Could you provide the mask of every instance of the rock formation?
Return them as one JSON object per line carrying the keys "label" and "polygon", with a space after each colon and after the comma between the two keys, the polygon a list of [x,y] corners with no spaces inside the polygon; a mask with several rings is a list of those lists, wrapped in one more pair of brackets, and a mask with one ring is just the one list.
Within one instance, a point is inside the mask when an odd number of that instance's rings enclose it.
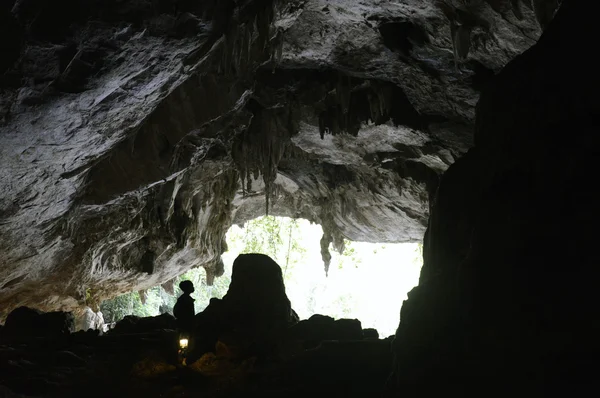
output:
{"label": "rock formation", "polygon": [[566,55],[585,52],[584,39],[595,36],[594,21],[599,5],[578,1],[565,2],[536,45],[508,64],[483,93],[478,104],[474,147],[452,165],[443,176],[435,199],[424,244],[424,264],[419,284],[404,303],[395,342],[396,372],[390,383],[405,396],[434,396],[440,393],[467,396],[522,396],[547,396],[559,394],[582,394],[596,382],[592,369],[598,368],[599,343],[595,334],[600,328],[600,315],[596,293],[600,279],[596,253],[592,250],[596,237],[588,230],[600,221],[600,211],[590,202],[594,196],[590,183],[597,175],[599,105],[596,98],[600,80],[593,64],[588,62],[575,62]]}
{"label": "rock formation", "polygon": [[[226,228],[265,212],[306,218],[324,225],[324,260],[331,242],[339,248],[343,238],[395,242],[420,240],[427,224],[421,281],[404,304],[394,344],[394,372],[387,383],[393,396],[579,396],[596,386],[600,322],[596,293],[600,278],[594,246],[600,215],[593,202],[598,152],[598,75],[591,53],[599,7],[597,2],[578,0],[559,0],[331,1],[175,1],[41,2],[22,0],[4,2],[0,7],[0,91],[0,307],[5,312],[28,302],[47,309],[94,306],[105,297],[162,283],[192,266],[204,266],[211,277],[219,276]],[[291,366],[302,396],[315,392],[306,375],[338,371],[329,381],[362,397],[378,381],[353,390],[370,363],[375,381],[387,370],[388,343],[376,340],[361,346],[362,354],[346,349],[349,343],[326,344]],[[52,378],[32,361],[40,361],[39,346],[18,351],[0,346],[0,367],[11,390],[41,395],[64,387],[64,373]],[[85,382],[112,380],[116,390],[126,384],[132,361],[115,361],[132,342],[97,349],[105,357],[51,356],[63,373],[63,359]],[[113,363],[118,380],[84,372],[109,368]],[[156,347],[157,340],[137,340],[138,345]],[[31,368],[41,376],[32,384]],[[172,340],[163,341],[165,351],[171,350]],[[13,328],[10,318],[1,331]],[[80,394],[79,383],[68,387]]]}
{"label": "rock formation", "polygon": [[55,339],[66,338],[69,334],[75,330],[75,320],[72,314],[63,312],[54,312],[44,313],[40,311],[26,307],[19,307],[10,313],[6,320],[6,324],[1,328],[0,340],[2,343],[11,342],[24,342],[30,339],[39,338]]}
{"label": "rock formation", "polygon": [[553,9],[536,0],[533,7],[520,7],[520,1],[420,1],[380,2],[307,0],[181,1],[68,1],[57,4],[27,0],[12,0],[0,6],[2,58],[0,72],[0,319],[18,305],[31,305],[47,310],[88,306],[95,310],[102,299],[163,283],[192,267],[205,266],[210,281],[224,272],[220,256],[226,249],[224,234],[232,223],[240,223],[264,213],[306,218],[324,226],[323,257],[327,264],[329,243],[342,250],[344,239],[378,242],[413,242],[422,240],[429,214],[429,197],[436,190],[441,173],[471,146],[478,93],[507,62],[534,44]]}
{"label": "rock formation", "polygon": [[105,323],[103,313],[99,311],[95,312],[88,307],[85,307],[81,316],[76,319],[75,330],[79,331],[80,330],[86,331],[90,329],[95,330],[102,332],[108,331],[108,325]]}
{"label": "rock formation", "polygon": [[192,340],[193,350],[189,357],[190,363],[198,359],[205,353],[217,349],[219,342],[221,346],[237,346],[241,356],[268,355],[276,351],[278,341],[285,333],[288,327],[299,321],[286,294],[280,266],[266,254],[240,254],[233,263],[231,283],[226,295],[222,299],[212,298],[207,308],[196,316],[195,334]]}

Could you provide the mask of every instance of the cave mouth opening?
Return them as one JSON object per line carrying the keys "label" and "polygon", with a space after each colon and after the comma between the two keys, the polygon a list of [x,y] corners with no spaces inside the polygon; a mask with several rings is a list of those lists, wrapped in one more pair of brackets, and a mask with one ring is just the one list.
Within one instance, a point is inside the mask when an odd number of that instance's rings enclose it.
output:
{"label": "cave mouth opening", "polygon": [[173,306],[181,292],[177,285],[180,280],[190,279],[196,287],[194,294],[196,313],[203,311],[213,297],[222,298],[226,293],[230,283],[233,262],[240,253],[264,253],[274,259],[281,267],[288,297],[294,309],[302,320],[316,314],[328,315],[336,319],[347,318],[360,320],[363,328],[373,328],[377,330],[381,339],[393,335],[399,323],[400,309],[410,290],[417,285],[422,265],[422,245],[418,243],[374,243],[346,241],[343,253],[337,253],[330,245],[331,261],[327,273],[322,259],[320,241],[323,235],[322,227],[307,220],[272,216],[263,216],[248,221],[243,225],[232,225],[225,236],[229,250],[222,255],[225,271],[221,277],[215,278],[213,285],[208,287],[205,269],[201,267],[190,270],[176,278],[173,295],[160,286],[149,289],[142,300],[137,291],[104,302],[101,307],[106,323],[116,322],[126,315],[153,316],[172,311]]}

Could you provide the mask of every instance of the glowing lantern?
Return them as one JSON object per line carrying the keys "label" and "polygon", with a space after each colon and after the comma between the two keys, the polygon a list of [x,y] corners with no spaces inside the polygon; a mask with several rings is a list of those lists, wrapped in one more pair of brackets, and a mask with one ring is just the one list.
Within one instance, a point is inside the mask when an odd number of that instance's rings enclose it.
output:
{"label": "glowing lantern", "polygon": [[181,349],[184,349],[188,347],[188,339],[184,338],[183,338],[179,340],[179,344]]}

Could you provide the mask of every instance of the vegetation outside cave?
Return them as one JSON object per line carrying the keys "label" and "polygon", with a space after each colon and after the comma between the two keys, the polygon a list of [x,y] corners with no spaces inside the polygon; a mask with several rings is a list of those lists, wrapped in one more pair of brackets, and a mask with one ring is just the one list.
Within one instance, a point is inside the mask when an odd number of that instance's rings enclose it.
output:
{"label": "vegetation outside cave", "polygon": [[[345,250],[340,254],[331,250],[332,258],[328,276],[326,276],[321,256],[319,243],[323,233],[320,225],[312,224],[307,220],[267,216],[248,221],[243,228],[232,226],[226,236],[229,249],[223,256],[225,275],[215,279],[213,286],[207,286],[204,268],[192,269],[179,277],[175,283],[189,278],[196,286],[195,297],[196,313],[204,310],[212,297],[223,298],[229,286],[233,261],[239,254],[255,252],[269,255],[282,267],[287,294],[300,318],[305,319],[317,313],[339,318],[355,318],[360,320],[365,328],[376,328],[382,338],[394,334],[399,322],[400,308],[408,293],[418,282],[422,261],[422,244],[377,244],[346,241]],[[127,315],[154,316],[164,312],[171,312],[177,298],[181,293],[176,286],[175,295],[170,295],[159,285],[147,291],[146,301],[143,305],[137,292],[126,294],[104,302],[100,307],[106,322],[115,322]]]}

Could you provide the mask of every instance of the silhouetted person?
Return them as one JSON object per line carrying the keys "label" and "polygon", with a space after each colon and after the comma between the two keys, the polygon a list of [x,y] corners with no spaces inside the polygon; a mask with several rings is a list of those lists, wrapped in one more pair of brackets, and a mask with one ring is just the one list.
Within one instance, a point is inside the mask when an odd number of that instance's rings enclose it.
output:
{"label": "silhouetted person", "polygon": [[190,296],[195,290],[192,282],[188,280],[180,282],[179,286],[183,293],[178,299],[173,309],[173,314],[177,321],[178,327],[181,332],[189,335],[193,330],[193,326],[195,313],[194,304],[194,299]]}

